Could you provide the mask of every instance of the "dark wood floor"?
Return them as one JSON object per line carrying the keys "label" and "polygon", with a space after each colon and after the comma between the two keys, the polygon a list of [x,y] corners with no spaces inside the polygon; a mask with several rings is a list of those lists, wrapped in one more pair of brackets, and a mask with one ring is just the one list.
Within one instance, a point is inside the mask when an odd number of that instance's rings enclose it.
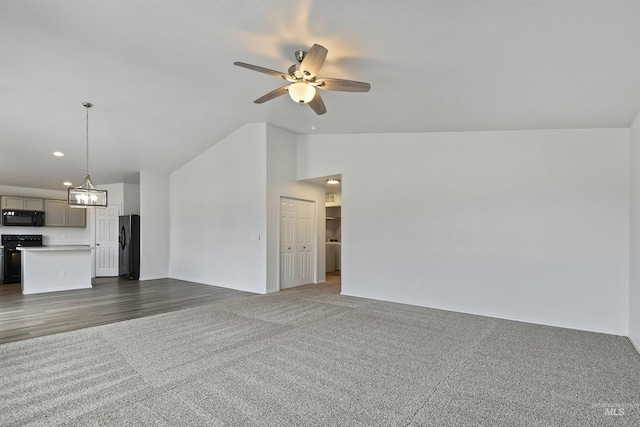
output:
{"label": "dark wood floor", "polygon": [[251,293],[172,279],[163,279],[144,281],[134,281],[116,278],[99,278],[93,280],[93,288],[87,289],[28,295],[22,295],[20,284],[8,285],[0,285],[0,344],[20,340],[74,330],[199,306],[219,301],[256,295]]}

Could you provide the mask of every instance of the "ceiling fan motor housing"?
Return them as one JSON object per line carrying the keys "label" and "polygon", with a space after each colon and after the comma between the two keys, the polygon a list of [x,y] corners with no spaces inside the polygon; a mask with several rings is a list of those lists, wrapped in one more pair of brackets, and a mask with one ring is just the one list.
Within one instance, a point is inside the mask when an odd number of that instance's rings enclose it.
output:
{"label": "ceiling fan motor housing", "polygon": [[289,75],[294,79],[296,79],[293,81],[298,81],[302,80],[306,77],[300,69],[300,63],[291,66],[288,70]]}

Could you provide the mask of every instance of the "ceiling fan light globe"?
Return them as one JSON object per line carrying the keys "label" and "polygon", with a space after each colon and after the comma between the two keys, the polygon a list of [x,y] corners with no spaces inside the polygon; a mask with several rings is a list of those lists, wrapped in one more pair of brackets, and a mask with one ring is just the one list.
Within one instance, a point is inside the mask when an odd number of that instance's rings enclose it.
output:
{"label": "ceiling fan light globe", "polygon": [[308,103],[314,98],[316,91],[314,87],[306,83],[302,82],[298,82],[290,85],[288,91],[290,96],[295,102],[303,104]]}

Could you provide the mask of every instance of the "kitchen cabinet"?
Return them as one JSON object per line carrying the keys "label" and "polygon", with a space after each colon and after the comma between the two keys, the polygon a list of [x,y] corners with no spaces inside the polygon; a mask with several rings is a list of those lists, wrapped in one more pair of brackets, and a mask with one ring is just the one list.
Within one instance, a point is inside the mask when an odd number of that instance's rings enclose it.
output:
{"label": "kitchen cabinet", "polygon": [[82,208],[69,208],[66,200],[59,200],[47,199],[44,201],[45,205],[45,226],[76,227],[86,227],[86,209]]}
{"label": "kitchen cabinet", "polygon": [[43,199],[39,198],[33,198],[10,196],[2,196],[0,201],[1,209],[29,210],[40,211],[44,210],[44,203]]}
{"label": "kitchen cabinet", "polygon": [[0,201],[1,209],[28,210],[41,211],[45,211],[45,226],[60,227],[86,227],[86,209],[82,208],[69,208],[67,200],[47,199],[11,196],[1,196]]}
{"label": "kitchen cabinet", "polygon": [[66,226],[66,202],[62,200],[45,200],[45,226]]}
{"label": "kitchen cabinet", "polygon": [[67,212],[67,227],[86,227],[86,216],[87,208],[70,208],[66,201],[65,201]]}

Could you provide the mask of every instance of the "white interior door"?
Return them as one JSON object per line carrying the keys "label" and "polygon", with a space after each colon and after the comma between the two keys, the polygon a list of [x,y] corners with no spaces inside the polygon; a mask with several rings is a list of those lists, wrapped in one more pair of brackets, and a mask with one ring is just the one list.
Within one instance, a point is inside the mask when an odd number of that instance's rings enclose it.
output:
{"label": "white interior door", "polygon": [[281,198],[280,205],[280,285],[281,289],[295,286],[295,231],[297,216],[297,201],[292,199]]}
{"label": "white interior door", "polygon": [[119,257],[118,238],[119,216],[120,215],[119,206],[115,205],[110,205],[106,208],[102,209],[94,209],[96,222],[96,266],[95,273],[96,277],[114,277],[118,276],[118,255]]}
{"label": "white interior door", "polygon": [[297,243],[296,247],[297,271],[298,285],[313,283],[313,279],[314,241],[313,237],[314,233],[314,202],[298,201],[297,218]]}
{"label": "white interior door", "polygon": [[314,231],[315,211],[314,203],[305,201],[287,198],[281,198],[280,205],[280,288],[283,289],[313,283],[313,275],[315,259],[315,235]]}

